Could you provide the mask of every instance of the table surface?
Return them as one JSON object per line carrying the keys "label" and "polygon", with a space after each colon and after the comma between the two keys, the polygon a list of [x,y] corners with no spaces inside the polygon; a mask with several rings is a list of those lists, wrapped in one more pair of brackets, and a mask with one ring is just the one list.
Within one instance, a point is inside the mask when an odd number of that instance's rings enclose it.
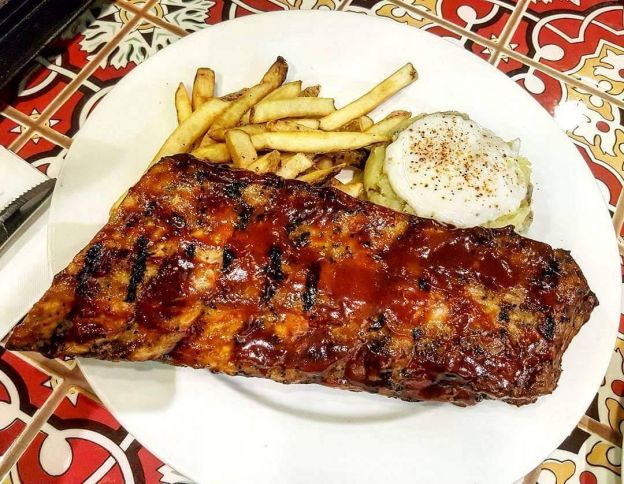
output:
{"label": "table surface", "polygon": [[[624,218],[624,199],[618,204],[624,176],[624,3],[620,0],[136,0],[99,1],[53,43],[51,48],[28,68],[8,106],[0,106],[0,142],[49,176],[56,177],[64,155],[91,111],[125,74],[162,48],[189,33],[229,19],[261,12],[291,9],[345,10],[389,18],[443,37],[491,63],[532,94],[555,119],[581,153],[597,180],[619,232]],[[128,433],[100,403],[72,361],[48,360],[35,354],[10,353],[0,348],[0,475],[1,484],[23,482],[186,482],[184,477],[155,457]],[[624,322],[623,318],[609,369],[589,409],[564,442],[546,460],[522,480],[526,483],[573,483],[620,482],[622,430],[624,419]]]}

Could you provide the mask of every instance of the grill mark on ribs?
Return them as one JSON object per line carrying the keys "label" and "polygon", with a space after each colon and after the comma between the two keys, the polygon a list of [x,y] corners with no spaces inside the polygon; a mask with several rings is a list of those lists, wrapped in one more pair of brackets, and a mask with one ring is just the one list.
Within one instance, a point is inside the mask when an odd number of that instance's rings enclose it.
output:
{"label": "grill mark on ribs", "polygon": [[235,259],[236,255],[233,250],[229,247],[225,247],[223,251],[222,262],[222,267],[223,271],[228,271],[232,263]]}
{"label": "grill mark on ribs", "polygon": [[282,271],[282,252],[278,246],[272,245],[268,255],[269,257],[269,262],[265,269],[266,280],[263,291],[262,298],[263,303],[269,301],[274,295],[279,285],[284,279],[284,274]]}
{"label": "grill mark on ribs", "polygon": [[252,213],[252,208],[247,204],[243,202],[240,206],[238,214],[238,219],[236,223],[236,229],[240,230],[244,230],[246,228],[250,221]]}
{"label": "grill mark on ribs", "polygon": [[320,269],[320,265],[318,262],[314,262],[309,268],[306,278],[304,291],[302,295],[303,307],[304,312],[310,311],[314,305],[316,301],[317,291],[318,286]]}
{"label": "grill mark on ribs", "polygon": [[75,291],[79,297],[86,297],[88,290],[88,282],[90,278],[96,271],[102,255],[103,245],[100,241],[89,248],[84,259],[84,264],[77,276],[77,283]]}
{"label": "grill mark on ribs", "polygon": [[134,302],[136,298],[136,291],[138,286],[142,281],[145,273],[146,263],[149,254],[147,247],[149,240],[142,234],[137,240],[134,247],[134,259],[131,272],[131,275],[126,297],[124,302]]}
{"label": "grill mark on ribs", "polygon": [[93,240],[55,280],[52,286],[11,334],[7,348],[40,351],[49,356],[89,356],[103,359],[156,360],[226,373],[270,378],[283,382],[317,383],[353,390],[361,390],[411,400],[440,400],[468,406],[484,399],[499,399],[521,406],[556,388],[563,352],[598,302],[570,253],[519,236],[510,229],[458,229],[360,201],[334,189],[206,164],[184,154],[161,160],[147,172]]}

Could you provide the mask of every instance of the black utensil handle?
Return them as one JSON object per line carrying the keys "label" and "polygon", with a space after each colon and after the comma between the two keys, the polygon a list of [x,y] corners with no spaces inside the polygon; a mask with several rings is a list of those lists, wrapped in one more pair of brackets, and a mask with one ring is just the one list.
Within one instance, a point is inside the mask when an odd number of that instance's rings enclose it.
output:
{"label": "black utensil handle", "polygon": [[0,224],[0,249],[7,242],[10,236],[7,230],[3,224]]}
{"label": "black utensil handle", "polygon": [[89,6],[92,0],[9,0],[5,2],[0,0],[0,91],[5,97],[9,95],[7,88],[9,81],[17,75],[48,43],[62,32],[77,16]]}

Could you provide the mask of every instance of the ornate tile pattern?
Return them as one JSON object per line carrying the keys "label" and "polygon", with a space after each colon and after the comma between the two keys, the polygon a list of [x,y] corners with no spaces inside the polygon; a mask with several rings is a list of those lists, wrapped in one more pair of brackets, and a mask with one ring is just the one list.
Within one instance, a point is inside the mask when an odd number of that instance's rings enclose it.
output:
{"label": "ornate tile pattern", "polygon": [[[121,78],[151,55],[186,34],[232,18],[268,11],[294,9],[341,9],[388,18],[430,32],[457,44],[490,61],[533,95],[547,109],[578,148],[597,179],[611,210],[615,209],[624,178],[624,6],[619,0],[393,0],[100,0],[55,42],[51,50],[34,62],[19,84],[19,90],[0,116],[0,144],[8,146],[50,176],[56,176],[62,158],[71,141],[97,104]],[[122,428],[111,413],[81,390],[58,394],[62,399],[25,449],[4,482],[182,482],[189,481],[155,457]],[[624,326],[623,322],[608,372],[586,416],[559,447],[523,482],[590,483],[619,482],[621,471],[621,439],[624,417]],[[56,365],[46,374],[23,359],[0,349],[0,456],[19,438],[37,411],[47,407],[55,388],[71,371],[72,366]]]}
{"label": "ornate tile pattern", "polygon": [[504,63],[498,64],[510,77],[521,85],[528,91],[552,114],[556,121],[576,145],[597,178],[605,197],[612,209],[614,209],[624,180],[624,144],[623,110],[611,102],[590,93],[583,89],[558,80],[531,66],[524,65],[509,71]]}
{"label": "ornate tile pattern", "polygon": [[[76,134],[96,106],[115,85],[122,78],[138,65],[162,48],[179,39],[179,36],[146,20],[138,24],[128,33],[120,38],[116,48],[100,61],[96,70],[81,82],[75,91],[70,94],[50,115],[48,123],[52,129],[70,138]],[[72,47],[84,57],[85,62],[102,47],[103,31],[118,29],[110,25],[122,24],[123,15],[113,14],[97,20],[89,25],[83,34],[77,36]],[[59,62],[59,57],[47,61],[50,63]]]}
{"label": "ornate tile pattern", "polygon": [[186,479],[177,473],[153,456],[122,428],[112,415],[100,404],[79,391],[71,390],[65,397],[25,451],[11,471],[10,476],[16,482],[84,482],[88,479],[92,482],[182,482]]}
{"label": "ornate tile pattern", "polygon": [[0,347],[0,456],[4,455],[10,446],[19,436],[32,419],[37,410],[43,405],[51,393],[51,377],[37,369],[19,357]]}
{"label": "ornate tile pattern", "polygon": [[537,15],[549,15],[554,13],[575,14],[586,14],[590,11],[620,4],[616,0],[531,0],[528,5],[527,12]]}
{"label": "ornate tile pattern", "polygon": [[26,132],[28,128],[22,124],[12,119],[7,118],[0,115],[0,144],[6,147],[10,146],[21,134]]}
{"label": "ornate tile pattern", "polygon": [[40,134],[35,133],[28,140],[24,146],[17,151],[18,155],[35,166],[50,177],[56,177],[62,160],[54,158],[65,152],[64,148],[51,142]]}
{"label": "ornate tile pattern", "polygon": [[416,11],[407,9],[400,5],[395,4],[387,0],[376,1],[374,0],[353,0],[348,4],[347,11],[362,13],[391,19],[397,22],[429,31],[451,41],[460,41],[461,35],[452,32],[438,25],[419,14],[419,11],[423,10],[431,13],[431,10],[419,4],[416,5]]}
{"label": "ornate tile pattern", "polygon": [[569,1],[566,9],[549,8],[533,14],[531,8],[523,17],[511,40],[510,48],[519,53],[593,87],[619,100],[624,102],[624,4],[620,2],[583,2],[584,10],[571,9],[575,2]]}
{"label": "ornate tile pattern", "polygon": [[[442,18],[465,30],[476,33],[485,38],[494,40],[499,39],[514,7],[502,1],[491,0],[406,0],[403,4],[410,5],[413,9],[411,13],[406,15],[412,18],[405,18],[405,23],[423,28],[436,22],[429,18],[432,15]],[[382,8],[382,12],[391,8],[392,2],[376,2],[372,0],[354,0],[350,5],[371,9],[377,12]],[[392,15],[381,15],[399,19],[405,16],[406,12],[395,8]],[[387,5],[384,10],[383,5]]]}
{"label": "ornate tile pattern", "polygon": [[[486,60],[488,60],[493,52],[492,49],[435,23],[420,15],[420,11],[431,12],[431,10],[422,3],[412,2],[416,9],[408,9],[401,5],[394,4],[390,1],[386,0],[377,1],[373,0],[353,0],[346,8],[347,11],[377,16],[390,19],[400,23],[420,28],[439,36],[453,43],[460,45]],[[482,32],[491,31],[491,27],[484,26]],[[463,12],[461,5],[458,11]],[[490,34],[496,40],[496,35]],[[459,18],[456,14],[455,19]]]}
{"label": "ornate tile pattern", "polygon": [[621,458],[621,448],[603,440],[596,436],[579,431],[565,441],[564,445],[543,462],[540,467],[537,482],[554,482],[558,483],[575,482],[583,484],[612,483],[618,482],[620,478]]}

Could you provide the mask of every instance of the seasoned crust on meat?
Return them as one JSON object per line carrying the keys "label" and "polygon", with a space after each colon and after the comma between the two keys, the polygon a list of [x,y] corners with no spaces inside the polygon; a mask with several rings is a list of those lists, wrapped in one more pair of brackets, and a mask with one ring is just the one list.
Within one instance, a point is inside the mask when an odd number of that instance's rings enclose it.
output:
{"label": "seasoned crust on meat", "polygon": [[384,394],[407,400],[440,400],[468,406],[484,399],[500,399],[520,406],[554,390],[561,371],[561,358],[569,343],[589,317],[597,302],[581,271],[569,253],[523,237],[508,229],[459,229],[361,201],[329,187],[316,187],[297,181],[210,165],[185,154],[162,159],[133,187],[107,224],[55,279],[52,286],[16,328],[7,343],[8,349],[35,350],[51,357],[81,356],[112,360],[156,360],[229,374],[263,377],[286,383],[312,383]]}

